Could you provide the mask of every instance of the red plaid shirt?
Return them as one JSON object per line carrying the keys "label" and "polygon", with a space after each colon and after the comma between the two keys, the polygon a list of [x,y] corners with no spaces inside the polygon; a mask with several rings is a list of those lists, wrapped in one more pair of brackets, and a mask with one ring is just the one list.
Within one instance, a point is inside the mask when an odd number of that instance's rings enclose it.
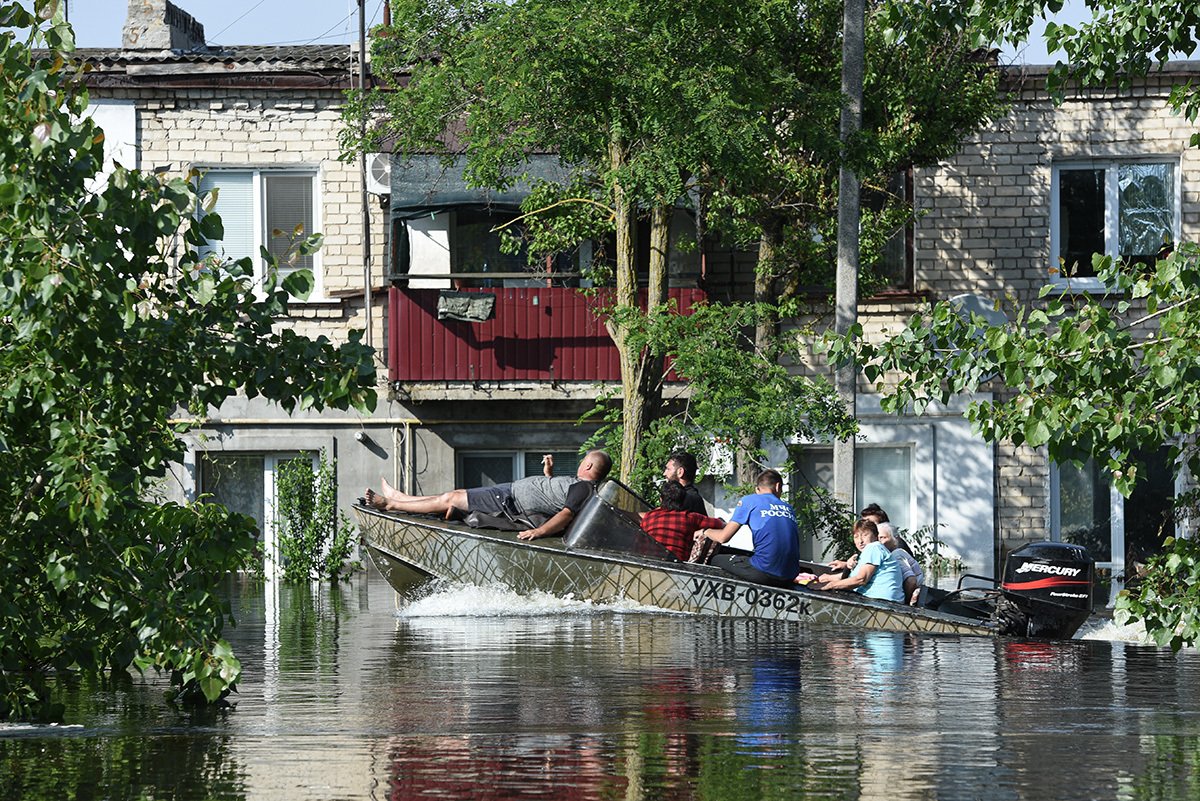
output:
{"label": "red plaid shirt", "polygon": [[724,521],[694,512],[659,509],[655,509],[645,514],[641,524],[643,529],[681,561],[689,561],[695,532],[705,528],[724,528]]}

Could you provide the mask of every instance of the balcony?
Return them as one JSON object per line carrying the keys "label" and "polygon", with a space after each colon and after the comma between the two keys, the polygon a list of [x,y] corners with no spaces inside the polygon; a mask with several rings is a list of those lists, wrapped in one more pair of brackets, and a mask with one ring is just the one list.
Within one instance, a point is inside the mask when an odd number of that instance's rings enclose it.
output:
{"label": "balcony", "polygon": [[[388,360],[389,379],[394,382],[551,382],[616,381],[620,378],[618,353],[595,309],[609,302],[609,295],[586,296],[576,289],[536,287],[470,290],[495,294],[494,316],[481,323],[438,318],[439,289],[391,288],[389,292]],[[707,297],[703,290],[693,288],[670,289],[670,296],[684,312]]]}

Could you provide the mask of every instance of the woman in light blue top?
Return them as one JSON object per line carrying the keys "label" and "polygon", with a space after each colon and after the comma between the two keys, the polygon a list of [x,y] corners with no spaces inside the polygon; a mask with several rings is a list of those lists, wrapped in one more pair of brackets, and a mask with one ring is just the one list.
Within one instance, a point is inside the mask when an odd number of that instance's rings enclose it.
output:
{"label": "woman in light blue top", "polygon": [[842,578],[836,573],[823,574],[808,586],[822,590],[852,589],[867,597],[899,602],[904,600],[903,577],[900,565],[884,545],[878,541],[878,531],[874,522],[860,518],[854,525],[853,534],[854,543],[860,554],[854,571],[847,578]]}

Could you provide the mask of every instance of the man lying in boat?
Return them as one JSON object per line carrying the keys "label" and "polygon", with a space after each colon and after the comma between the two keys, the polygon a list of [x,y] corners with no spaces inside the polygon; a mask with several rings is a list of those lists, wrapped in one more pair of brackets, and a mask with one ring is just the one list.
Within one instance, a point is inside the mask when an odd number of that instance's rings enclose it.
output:
{"label": "man lying in boat", "polygon": [[696,535],[722,543],[728,542],[743,524],[751,529],[754,550],[750,556],[718,553],[709,563],[739,578],[758,583],[783,587],[791,586],[800,560],[798,529],[793,508],[781,498],[783,483],[782,474],[769,468],[758,475],[754,494],[742,497],[724,528],[701,529]]}
{"label": "man lying in boat", "polygon": [[853,533],[854,544],[860,553],[852,573],[844,578],[838,572],[822,574],[806,584],[809,588],[822,590],[853,590],[867,597],[900,602],[904,600],[901,566],[889,550],[878,541],[878,531],[874,522],[866,519],[860,519],[854,524]]}
{"label": "man lying in boat", "polygon": [[474,512],[511,518],[527,518],[535,516],[547,518],[542,524],[521,532],[517,535],[520,539],[529,540],[561,534],[591,497],[598,483],[606,477],[612,466],[612,460],[604,450],[591,450],[583,457],[574,477],[552,476],[553,460],[551,456],[543,459],[544,475],[528,477],[513,482],[483,488],[455,489],[438,495],[414,496],[400,492],[384,481],[380,494],[368,488],[365,497],[367,504],[380,510],[443,515],[453,512],[469,513]]}

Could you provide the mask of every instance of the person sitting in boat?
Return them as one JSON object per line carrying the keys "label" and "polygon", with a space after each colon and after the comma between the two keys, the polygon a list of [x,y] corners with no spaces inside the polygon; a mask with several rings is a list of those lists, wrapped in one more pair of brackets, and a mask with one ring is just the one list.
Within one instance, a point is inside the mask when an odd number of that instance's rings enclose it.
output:
{"label": "person sitting in boat", "polygon": [[719,529],[725,527],[725,521],[687,510],[687,488],[679,482],[671,480],[665,483],[660,490],[661,507],[644,513],[641,518],[641,527],[676,557],[682,561],[690,561],[696,531],[705,528]]}
{"label": "person sitting in boat", "polygon": [[911,553],[900,546],[900,541],[889,521],[877,522],[879,542],[885,546],[899,563],[902,571],[904,598],[908,604],[915,605],[919,596],[920,588],[924,581],[924,572],[918,561]]}
{"label": "person sitting in boat", "polygon": [[456,511],[466,513],[474,512],[512,517],[540,516],[549,518],[539,526],[518,533],[519,539],[528,540],[561,534],[594,493],[596,485],[608,475],[612,465],[610,456],[603,450],[591,450],[583,457],[574,477],[552,476],[553,457],[543,459],[544,475],[528,477],[512,482],[483,488],[455,489],[438,495],[420,496],[407,495],[392,487],[384,479],[381,494],[368,489],[365,497],[367,504],[381,510],[444,515]]}
{"label": "person sitting in boat", "polygon": [[754,551],[750,556],[719,553],[711,559],[710,563],[739,578],[758,583],[783,587],[790,586],[799,566],[799,535],[793,507],[781,499],[783,483],[781,473],[769,468],[758,475],[754,494],[746,496],[740,500],[729,521],[723,528],[700,529],[695,536],[705,537],[720,543],[727,543],[742,525],[748,525],[751,531]]}
{"label": "person sitting in boat", "polygon": [[857,565],[849,576],[842,578],[839,572],[826,573],[819,576],[806,586],[820,590],[853,590],[869,598],[900,602],[904,600],[902,573],[899,563],[879,540],[876,523],[861,517],[854,525],[853,538],[855,546],[859,551]]}
{"label": "person sitting in boat", "polygon": [[683,510],[707,516],[708,511],[703,498],[695,487],[694,482],[697,471],[697,462],[695,456],[685,451],[674,451],[668,458],[664,469],[663,476],[667,482],[676,482],[682,486],[685,492]]}

